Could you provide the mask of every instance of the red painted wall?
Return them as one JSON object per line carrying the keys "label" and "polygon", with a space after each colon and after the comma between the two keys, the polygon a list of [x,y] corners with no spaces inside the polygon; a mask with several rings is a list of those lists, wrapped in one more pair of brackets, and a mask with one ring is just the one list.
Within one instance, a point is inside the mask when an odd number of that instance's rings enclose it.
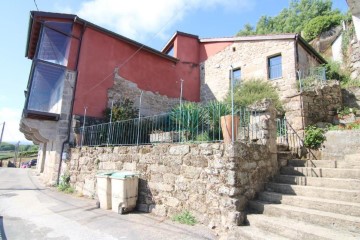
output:
{"label": "red painted wall", "polygon": [[[78,78],[73,113],[82,115],[84,112],[84,107],[87,107],[87,116],[102,117],[107,104],[107,90],[113,86],[113,73],[116,66],[120,66],[119,72],[120,76],[137,84],[139,88],[161,94],[173,98],[178,98],[180,94],[180,78],[184,79],[183,95],[186,100],[193,101],[199,101],[200,96],[199,69],[191,64],[186,64],[182,62],[177,63],[142,49],[127,62],[128,58],[134,54],[139,48],[91,27],[87,27],[83,36],[78,69]],[[122,64],[127,61],[125,65]]]}
{"label": "red painted wall", "polygon": [[202,62],[203,62],[213,55],[214,55],[224,49],[228,46],[232,44],[234,42],[203,42],[200,44],[200,48],[199,61]]}

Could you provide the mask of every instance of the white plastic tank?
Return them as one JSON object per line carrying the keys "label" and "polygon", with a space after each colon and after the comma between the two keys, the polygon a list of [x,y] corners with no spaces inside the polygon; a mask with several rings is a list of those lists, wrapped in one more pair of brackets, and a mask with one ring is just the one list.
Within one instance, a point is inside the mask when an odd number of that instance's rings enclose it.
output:
{"label": "white plastic tank", "polygon": [[112,203],[112,211],[122,214],[126,212],[130,212],[136,207],[136,203],[138,195],[138,174],[131,172],[117,172],[110,175],[111,181]]}
{"label": "white plastic tank", "polygon": [[110,177],[113,172],[109,172],[111,173],[100,173],[96,175],[97,179],[97,192],[100,205],[100,208],[105,209],[111,209],[112,205],[111,204],[111,181]]}

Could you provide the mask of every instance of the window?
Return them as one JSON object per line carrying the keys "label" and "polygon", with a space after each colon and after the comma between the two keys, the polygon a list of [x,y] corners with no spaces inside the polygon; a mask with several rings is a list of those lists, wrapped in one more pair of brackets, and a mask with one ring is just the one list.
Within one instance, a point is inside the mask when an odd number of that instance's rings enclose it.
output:
{"label": "window", "polygon": [[[232,77],[234,85],[235,86],[239,84],[240,84],[241,76],[241,69],[239,68],[235,69],[232,70],[233,75]],[[230,73],[231,75],[231,70]],[[231,85],[231,82],[230,83]]]}
{"label": "window", "polygon": [[33,72],[30,93],[27,106],[27,110],[49,113],[60,114],[61,112],[62,95],[63,91],[65,72],[65,67],[57,66],[53,64],[49,64],[44,62],[38,61],[35,65]]}
{"label": "window", "polygon": [[268,76],[270,80],[280,78],[282,77],[282,56],[280,55],[276,55],[278,56],[270,57],[268,59]]}
{"label": "window", "polygon": [[51,22],[46,22],[42,30],[41,38],[39,47],[37,55],[37,58],[45,61],[65,66],[67,66],[70,46],[70,42],[71,38],[67,35],[71,35],[72,23]]}

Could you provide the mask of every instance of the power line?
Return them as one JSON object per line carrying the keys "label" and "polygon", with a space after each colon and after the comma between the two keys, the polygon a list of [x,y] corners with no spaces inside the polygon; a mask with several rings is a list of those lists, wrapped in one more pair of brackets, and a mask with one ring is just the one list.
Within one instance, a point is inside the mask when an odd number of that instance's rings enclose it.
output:
{"label": "power line", "polygon": [[36,7],[37,11],[39,11],[39,9],[37,5],[36,0],[33,0]]}

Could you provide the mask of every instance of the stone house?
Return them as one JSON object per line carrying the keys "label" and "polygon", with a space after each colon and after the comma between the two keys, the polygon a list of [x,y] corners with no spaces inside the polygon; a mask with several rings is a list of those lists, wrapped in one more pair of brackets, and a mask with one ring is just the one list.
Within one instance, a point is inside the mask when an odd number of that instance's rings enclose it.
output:
{"label": "stone house", "polygon": [[66,152],[69,147],[71,131],[75,117],[86,115],[86,119],[98,119],[103,117],[103,111],[111,102],[126,98],[134,101],[135,105],[139,106],[139,96],[142,96],[141,114],[147,115],[165,112],[179,102],[180,91],[184,100],[197,102],[223,99],[230,86],[229,75],[231,66],[235,81],[241,81],[252,78],[260,78],[273,83],[278,89],[283,100],[297,93],[295,85],[300,72],[302,77],[308,73],[310,68],[326,62],[323,58],[297,34],[292,34],[202,39],[195,35],[180,32],[176,32],[161,52],[91,23],[74,15],[34,11],[30,13],[29,29],[26,47],[26,56],[33,61],[26,93],[23,115],[20,124],[20,129],[28,139],[39,145],[38,169],[44,176],[46,182],[53,183],[58,182],[62,159],[66,158]]}

